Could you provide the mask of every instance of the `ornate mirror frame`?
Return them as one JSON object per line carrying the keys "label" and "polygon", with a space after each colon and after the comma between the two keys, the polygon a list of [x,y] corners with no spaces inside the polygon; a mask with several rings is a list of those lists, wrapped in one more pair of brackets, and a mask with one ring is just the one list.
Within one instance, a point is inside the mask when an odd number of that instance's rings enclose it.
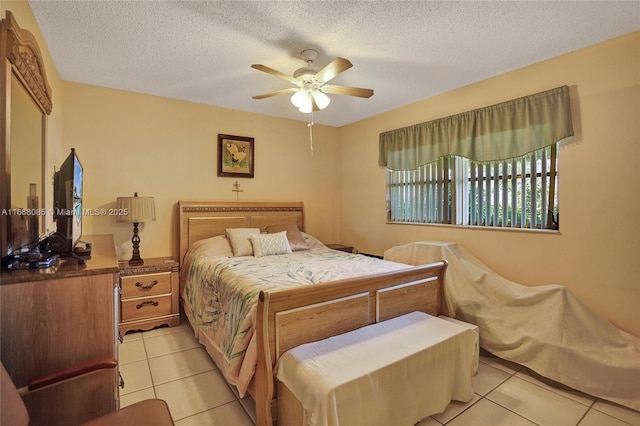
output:
{"label": "ornate mirror frame", "polygon": [[[16,235],[12,226],[11,167],[11,135],[12,77],[16,78],[18,83],[24,87],[41,113],[41,137],[40,152],[33,153],[40,156],[39,184],[40,188],[39,194],[32,194],[44,201],[45,187],[45,176],[44,172],[47,125],[47,116],[52,112],[52,92],[47,80],[42,55],[37,42],[32,33],[19,27],[11,11],[6,11],[6,18],[1,21],[0,26],[1,33],[0,54],[2,65],[0,72],[0,89],[2,93],[0,116],[0,240],[1,257],[32,241],[27,241],[30,236]],[[39,232],[45,215],[37,214],[36,225],[36,231]],[[42,200],[38,208],[44,208]]]}

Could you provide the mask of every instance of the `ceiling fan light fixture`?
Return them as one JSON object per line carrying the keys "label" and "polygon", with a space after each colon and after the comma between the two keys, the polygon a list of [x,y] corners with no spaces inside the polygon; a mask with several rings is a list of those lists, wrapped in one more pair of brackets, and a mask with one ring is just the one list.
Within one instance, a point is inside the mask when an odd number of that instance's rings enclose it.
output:
{"label": "ceiling fan light fixture", "polygon": [[325,85],[340,74],[353,66],[349,60],[340,57],[336,58],[319,70],[312,65],[319,55],[316,49],[306,49],[301,52],[301,58],[307,62],[307,66],[298,69],[293,73],[293,77],[281,72],[260,64],[253,64],[251,67],[292,83],[296,88],[284,89],[252,97],[256,99],[261,99],[292,92],[291,103],[298,108],[300,112],[307,113],[324,109],[330,104],[331,100],[326,93],[367,98],[373,96],[373,90],[354,87],[329,85]]}
{"label": "ceiling fan light fixture", "polygon": [[300,112],[309,113],[313,111],[313,103],[315,102],[317,108],[321,110],[327,107],[330,102],[330,98],[324,93],[316,89],[311,90],[301,89],[291,96],[291,103],[298,108]]}

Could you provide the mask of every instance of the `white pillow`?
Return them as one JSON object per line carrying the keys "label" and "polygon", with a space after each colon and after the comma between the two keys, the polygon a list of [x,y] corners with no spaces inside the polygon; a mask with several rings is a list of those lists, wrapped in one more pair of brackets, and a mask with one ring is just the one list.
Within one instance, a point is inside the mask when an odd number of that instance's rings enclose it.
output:
{"label": "white pillow", "polygon": [[234,256],[249,256],[253,255],[253,248],[249,236],[253,234],[260,234],[260,228],[226,228],[226,234],[231,244]]}
{"label": "white pillow", "polygon": [[255,257],[259,257],[272,255],[293,253],[288,240],[286,231],[276,233],[268,234],[252,234],[248,236],[253,246],[253,252]]}

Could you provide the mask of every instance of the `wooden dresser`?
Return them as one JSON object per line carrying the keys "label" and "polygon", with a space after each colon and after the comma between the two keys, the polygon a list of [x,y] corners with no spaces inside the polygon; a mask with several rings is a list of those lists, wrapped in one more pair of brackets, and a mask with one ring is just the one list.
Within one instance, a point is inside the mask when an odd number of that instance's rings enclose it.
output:
{"label": "wooden dresser", "polygon": [[[118,286],[119,272],[113,237],[109,235],[82,236],[87,241],[92,243],[92,255],[85,265],[79,265],[75,259],[61,259],[51,268],[32,270],[3,271],[0,277],[1,327],[0,354],[2,362],[18,389],[27,385],[30,379],[97,358],[117,358]],[[97,372],[30,393],[23,397],[31,418],[31,425],[75,425],[109,412],[118,408],[118,368]]]}

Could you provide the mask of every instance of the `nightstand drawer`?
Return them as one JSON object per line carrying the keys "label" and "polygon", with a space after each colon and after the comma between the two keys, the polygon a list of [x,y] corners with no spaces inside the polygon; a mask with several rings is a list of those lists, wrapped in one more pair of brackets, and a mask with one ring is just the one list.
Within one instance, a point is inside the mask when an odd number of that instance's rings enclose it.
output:
{"label": "nightstand drawer", "polygon": [[122,321],[128,321],[138,319],[158,316],[171,314],[171,294],[160,296],[154,296],[143,298],[139,298],[127,300],[122,300]]}
{"label": "nightstand drawer", "polygon": [[121,285],[123,293],[123,298],[149,296],[153,295],[171,293],[171,272],[161,273],[121,277]]}

